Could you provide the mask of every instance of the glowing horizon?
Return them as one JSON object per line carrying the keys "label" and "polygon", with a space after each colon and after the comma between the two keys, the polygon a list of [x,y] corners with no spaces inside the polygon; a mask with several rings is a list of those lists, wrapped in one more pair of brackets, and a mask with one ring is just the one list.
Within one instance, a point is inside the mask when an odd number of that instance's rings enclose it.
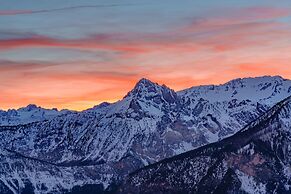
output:
{"label": "glowing horizon", "polygon": [[[135,84],[141,79],[144,79],[142,78],[141,78],[135,82],[131,89],[124,93],[119,96],[119,98],[112,98],[108,100],[102,101],[103,100],[95,101],[75,101],[74,104],[68,104],[64,103],[64,106],[59,108],[55,106],[47,105],[49,106],[42,106],[38,104],[32,102],[28,104],[25,104],[14,107],[8,107],[0,110],[2,110],[6,111],[10,109],[17,109],[25,107],[29,105],[33,104],[42,108],[44,108],[51,109],[56,108],[59,110],[66,110],[64,109],[75,111],[81,111],[86,110],[102,103],[106,102],[110,103],[114,103],[120,100],[122,100],[123,97],[134,88]],[[233,80],[228,80],[224,82],[212,84],[211,83],[207,84],[204,84],[192,85],[188,87],[184,88],[174,89],[170,87],[167,84],[166,86],[175,91],[178,92],[182,90],[191,88],[192,87],[203,86],[214,85],[218,85],[225,84],[228,82],[234,80],[232,79]],[[267,75],[257,76],[255,77],[274,76],[279,76],[281,75],[277,75],[273,74],[275,75]],[[163,83],[158,83],[154,81],[153,82],[158,84],[161,85],[166,85]],[[246,78],[256,78],[254,77],[241,77],[241,79]],[[68,108],[66,107],[73,107],[72,109]],[[284,79],[287,79],[283,77],[281,77]],[[233,78],[236,79],[238,78]]]}
{"label": "glowing horizon", "polygon": [[279,75],[287,79],[291,78],[290,57],[291,43],[291,4],[286,1],[275,2],[271,0],[261,0],[254,2],[247,2],[239,0],[234,3],[226,0],[195,2],[186,0],[182,3],[162,0],[158,2],[152,0],[135,3],[128,0],[119,5],[115,1],[91,0],[80,1],[74,0],[61,2],[56,0],[44,1],[40,3],[35,0],[30,0],[25,2],[0,0],[1,7],[0,12],[0,109],[7,109],[23,107],[29,104],[36,104],[45,108],[52,108],[78,110],[84,110],[105,101],[112,102],[119,100],[131,89],[140,78],[145,77],[160,84],[164,84],[176,91],[197,85],[220,84],[236,78],[270,75]]}

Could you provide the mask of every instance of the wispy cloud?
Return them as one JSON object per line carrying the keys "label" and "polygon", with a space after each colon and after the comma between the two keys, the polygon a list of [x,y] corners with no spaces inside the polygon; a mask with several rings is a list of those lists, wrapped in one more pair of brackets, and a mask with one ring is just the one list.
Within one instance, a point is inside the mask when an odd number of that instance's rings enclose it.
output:
{"label": "wispy cloud", "polygon": [[0,16],[18,15],[32,14],[47,13],[53,12],[66,11],[78,9],[95,8],[104,8],[113,7],[130,6],[138,5],[132,3],[130,4],[115,4],[91,5],[85,5],[73,6],[65,7],[50,9],[31,10],[0,10]]}
{"label": "wispy cloud", "polygon": [[[52,36],[29,33],[11,32],[7,31],[0,33],[0,52],[15,51],[16,56],[19,51],[30,56],[26,56],[24,61],[18,58],[18,61],[0,60],[0,89],[2,93],[0,100],[0,107],[11,103],[20,106],[29,103],[39,103],[46,106],[68,107],[78,109],[86,108],[103,100],[113,101],[125,95],[140,77],[147,77],[157,82],[164,83],[177,90],[194,85],[216,83],[220,83],[236,77],[255,76],[265,74],[280,74],[286,77],[291,77],[291,73],[288,69],[290,58],[287,54],[291,48],[290,42],[291,28],[290,24],[280,19],[290,15],[289,10],[284,8],[255,7],[241,9],[229,10],[224,14],[200,19],[195,18],[188,18],[179,25],[173,24],[171,29],[155,32],[139,32],[132,30],[124,32],[109,32],[92,34],[83,38],[57,38]],[[96,58],[67,60],[69,58],[64,58],[48,61],[35,60],[34,53],[27,53],[28,49],[36,50],[42,48],[57,52],[67,49],[81,51],[80,55],[84,52],[96,53]],[[102,52],[111,53],[103,60],[98,60]],[[21,97],[14,95],[21,92]],[[72,7],[67,9],[80,9]],[[26,59],[31,56],[31,60]]]}
{"label": "wispy cloud", "polygon": [[0,40],[0,53],[2,51],[20,48],[62,48],[84,50],[105,50],[113,52],[121,52],[124,54],[144,54],[162,50],[167,51],[195,52],[201,50],[210,49],[218,51],[224,51],[238,49],[253,46],[261,46],[269,44],[277,40],[291,35],[291,29],[285,26],[285,24],[277,22],[264,22],[255,22],[224,25],[219,27],[202,23],[180,29],[169,32],[148,34],[137,33],[109,34],[101,34],[93,35],[89,37],[80,39],[58,39],[42,36],[33,36],[24,38],[8,39],[4,39]]}

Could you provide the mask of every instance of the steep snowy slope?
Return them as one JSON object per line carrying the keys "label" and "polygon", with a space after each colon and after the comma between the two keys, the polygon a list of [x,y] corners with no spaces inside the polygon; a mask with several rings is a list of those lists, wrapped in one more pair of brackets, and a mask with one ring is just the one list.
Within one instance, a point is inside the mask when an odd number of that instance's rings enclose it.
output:
{"label": "steep snowy slope", "polygon": [[[31,184],[35,192],[46,193],[53,191],[70,190],[73,185],[101,184],[105,187],[121,179],[129,173],[144,166],[212,142],[235,133],[245,125],[265,112],[269,106],[278,99],[282,99],[288,96],[290,92],[287,88],[291,87],[291,82],[278,77],[261,77],[263,78],[243,79],[239,81],[244,82],[250,94],[259,93],[262,84],[271,85],[274,94],[267,98],[250,98],[244,94],[245,90],[239,90],[240,85],[236,85],[242,97],[214,101],[212,91],[208,86],[189,89],[178,93],[165,86],[161,86],[146,79],[141,79],[132,90],[121,100],[112,104],[104,103],[91,109],[81,112],[61,115],[46,121],[37,122],[14,126],[0,126],[0,146],[2,150],[0,169],[2,169],[2,183],[6,189],[12,184],[20,191],[24,188],[21,182],[25,181]],[[40,177],[44,176],[51,180],[57,177],[58,181],[49,184],[44,181],[35,181],[35,176]],[[219,96],[226,95],[225,87],[231,82],[224,85],[214,87]],[[89,174],[87,179],[71,174],[75,168],[84,174]],[[37,171],[33,171],[30,160],[34,161]],[[6,168],[6,164],[12,166],[12,168]],[[69,182],[72,184],[60,184],[63,182]],[[282,87],[276,86],[282,84]],[[95,171],[91,169],[100,169]]]}
{"label": "steep snowy slope", "polygon": [[[23,188],[22,180],[30,183],[36,192],[43,193],[55,192],[64,189],[72,189],[72,184],[59,184],[65,181],[69,182],[73,182],[77,185],[81,185],[88,184],[87,179],[76,177],[72,174],[68,176],[67,172],[75,173],[72,171],[68,171],[67,168],[78,168],[91,175],[92,183],[97,184],[102,183],[105,187],[113,181],[133,170],[144,166],[145,162],[143,157],[149,160],[154,161],[164,158],[165,153],[161,152],[161,157],[156,151],[151,143],[155,141],[154,138],[159,138],[159,133],[157,130],[157,124],[164,115],[170,117],[178,105],[174,98],[177,98],[175,92],[166,87],[159,86],[147,80],[143,79],[136,86],[124,99],[113,104],[107,104],[79,113],[74,113],[57,117],[49,121],[32,123],[24,125],[0,127],[1,146],[5,151],[2,157],[1,165],[9,164],[15,166],[18,160],[30,160],[37,161],[39,167],[37,171],[33,171],[38,175],[31,176],[30,164],[26,162],[21,162],[24,166],[12,172],[10,168],[3,167],[3,186],[6,190],[11,185],[20,185],[17,192],[21,191]],[[45,176],[53,180],[56,176],[59,181],[48,184],[44,181],[33,181],[35,176],[39,177]],[[140,155],[145,151],[150,154]],[[56,175],[54,171],[58,171],[61,173]],[[67,177],[73,177],[73,181],[68,179]],[[19,159],[9,160],[12,157]],[[103,169],[96,171],[91,169]],[[7,156],[7,153],[13,156]]]}
{"label": "steep snowy slope", "polygon": [[67,110],[63,110],[59,111],[56,109],[45,109],[37,106],[33,104],[31,104],[26,107],[20,108],[16,110],[15,109],[11,109],[7,111],[0,110],[0,126],[10,126],[14,125],[25,124],[33,122],[48,120],[60,115],[62,115],[70,113],[72,111]]}
{"label": "steep snowy slope", "polygon": [[129,177],[119,189],[119,193],[214,193],[291,193],[291,96],[279,103],[259,118],[234,135],[219,142],[207,145],[197,149],[162,161],[148,166],[133,173]]}
{"label": "steep snowy slope", "polygon": [[211,102],[219,102],[237,100],[241,101],[246,99],[256,102],[262,102],[270,105],[279,102],[282,94],[290,93],[291,89],[290,80],[283,78],[279,76],[262,76],[264,77],[246,78],[240,78],[233,80],[221,85],[196,86],[191,88],[180,91],[178,94],[187,98],[196,99],[202,98],[206,99]]}
{"label": "steep snowy slope", "polygon": [[203,86],[195,87],[178,92],[178,96],[182,98],[185,104],[187,114],[182,116],[182,120],[194,123],[191,127],[201,132],[202,136],[201,140],[205,138],[206,143],[214,142],[232,134],[238,129],[241,128],[251,121],[256,118],[276,103],[291,95],[291,81],[278,76],[273,77],[269,76],[262,77],[238,79],[230,81],[225,84],[216,86],[213,85],[209,86]]}

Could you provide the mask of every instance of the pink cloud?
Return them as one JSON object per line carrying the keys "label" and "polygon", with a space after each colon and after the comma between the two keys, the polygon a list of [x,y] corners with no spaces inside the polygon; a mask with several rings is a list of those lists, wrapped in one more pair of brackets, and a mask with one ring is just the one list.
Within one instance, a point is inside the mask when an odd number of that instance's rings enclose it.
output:
{"label": "pink cloud", "polygon": [[[0,78],[1,84],[0,108],[7,108],[6,105],[18,107],[30,103],[36,103],[48,107],[53,107],[79,109],[87,108],[104,100],[114,101],[126,94],[140,77],[147,77],[157,82],[166,84],[177,90],[195,85],[217,83],[222,83],[237,77],[255,76],[269,74],[279,74],[291,79],[288,54],[291,48],[290,43],[291,31],[290,26],[278,21],[273,21],[273,19],[286,16],[290,11],[276,8],[249,8],[235,11],[230,16],[191,21],[182,27],[159,33],[136,33],[100,34],[81,39],[59,39],[42,36],[31,36],[27,38],[0,40],[0,52],[15,49],[38,48],[58,48],[96,51],[103,50],[121,54],[116,58],[100,62],[82,60],[68,63],[64,62],[44,62],[26,61],[20,62],[0,61]],[[21,96],[15,94],[21,92]],[[81,89],[76,90],[76,86]]]}

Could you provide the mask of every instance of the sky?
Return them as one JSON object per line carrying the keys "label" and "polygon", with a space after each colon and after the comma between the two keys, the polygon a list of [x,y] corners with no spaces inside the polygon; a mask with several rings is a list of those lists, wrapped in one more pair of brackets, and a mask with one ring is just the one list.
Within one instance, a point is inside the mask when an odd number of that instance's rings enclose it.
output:
{"label": "sky", "polygon": [[161,84],[165,84],[176,91],[196,85],[220,84],[239,77],[251,77],[267,75],[280,75],[285,78],[291,79],[291,0],[258,0],[254,1],[238,0],[182,0],[141,0],[137,1],[129,0],[25,0],[0,0],[0,109],[18,108],[31,104],[36,104],[48,108],[83,110],[94,106],[104,101],[113,102],[123,98],[134,86],[137,81],[144,77]]}

